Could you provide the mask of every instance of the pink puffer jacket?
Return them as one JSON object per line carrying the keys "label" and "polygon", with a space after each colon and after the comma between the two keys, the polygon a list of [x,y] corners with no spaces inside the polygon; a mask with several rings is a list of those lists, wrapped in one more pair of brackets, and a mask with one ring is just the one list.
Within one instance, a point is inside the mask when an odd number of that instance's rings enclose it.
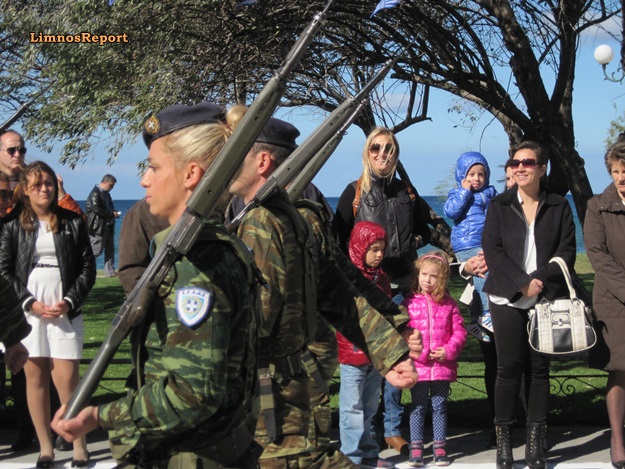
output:
{"label": "pink puffer jacket", "polygon": [[[419,381],[433,381],[437,380],[450,381],[455,381],[457,374],[457,359],[465,344],[467,334],[460,311],[456,303],[447,293],[441,303],[437,303],[429,294],[412,294],[404,300],[403,305],[407,308],[410,318],[409,326],[418,329],[423,335],[423,350],[418,360],[414,362]],[[439,347],[444,347],[447,357],[444,362],[438,362],[429,359],[429,352]]]}

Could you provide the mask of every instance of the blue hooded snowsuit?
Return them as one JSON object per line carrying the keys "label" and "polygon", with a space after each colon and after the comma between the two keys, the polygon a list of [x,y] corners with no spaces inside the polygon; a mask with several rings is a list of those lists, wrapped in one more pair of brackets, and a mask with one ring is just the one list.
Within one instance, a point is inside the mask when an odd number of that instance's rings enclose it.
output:
{"label": "blue hooded snowsuit", "polygon": [[[455,252],[471,249],[481,246],[481,240],[487,209],[490,202],[497,194],[496,188],[489,184],[490,172],[488,164],[484,156],[477,152],[468,152],[460,155],[456,163],[455,177],[458,187],[453,189],[449,193],[444,208],[445,215],[455,221],[451,237],[451,245]],[[462,188],[462,182],[466,177],[470,168],[477,164],[482,164],[485,170],[485,183],[483,188],[476,192]]]}

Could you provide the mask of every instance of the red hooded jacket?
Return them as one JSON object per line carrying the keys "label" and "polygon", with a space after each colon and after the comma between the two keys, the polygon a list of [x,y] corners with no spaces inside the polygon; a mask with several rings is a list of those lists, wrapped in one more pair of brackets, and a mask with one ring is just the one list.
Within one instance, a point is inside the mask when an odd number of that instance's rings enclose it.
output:
{"label": "red hooded jacket", "polygon": [[[356,224],[351,232],[349,244],[349,254],[351,262],[360,269],[363,274],[372,281],[383,291],[390,297],[392,296],[389,278],[381,268],[374,268],[370,267],[365,264],[366,255],[369,248],[374,242],[382,240],[386,242],[386,233],[383,227],[376,223],[365,221]],[[338,355],[339,363],[357,366],[370,364],[368,357],[362,350],[358,348],[337,331],[336,336],[338,344]]]}

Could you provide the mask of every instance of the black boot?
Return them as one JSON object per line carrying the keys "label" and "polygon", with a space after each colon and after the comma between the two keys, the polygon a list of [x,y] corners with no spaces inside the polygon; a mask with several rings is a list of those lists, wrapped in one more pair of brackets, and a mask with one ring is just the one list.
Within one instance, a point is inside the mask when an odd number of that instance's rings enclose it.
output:
{"label": "black boot", "polygon": [[507,425],[496,425],[495,428],[497,444],[496,469],[512,469],[514,466],[514,460],[512,451],[511,432],[511,426]]}
{"label": "black boot", "polygon": [[527,423],[527,433],[525,455],[526,465],[531,469],[546,469],[547,466],[545,452],[543,447],[546,430],[546,424]]}

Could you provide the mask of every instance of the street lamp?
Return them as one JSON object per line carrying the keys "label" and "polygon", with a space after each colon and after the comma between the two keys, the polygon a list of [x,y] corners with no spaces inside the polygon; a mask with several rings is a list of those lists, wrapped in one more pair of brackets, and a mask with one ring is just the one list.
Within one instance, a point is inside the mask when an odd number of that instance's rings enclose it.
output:
{"label": "street lamp", "polygon": [[614,57],[614,53],[611,47],[607,45],[600,45],[595,49],[594,54],[595,59],[602,67],[605,79],[609,81],[620,83],[625,79],[625,75],[619,66],[618,71],[621,71],[621,78],[616,78],[614,72],[609,76],[606,70],[606,66],[611,62]]}

